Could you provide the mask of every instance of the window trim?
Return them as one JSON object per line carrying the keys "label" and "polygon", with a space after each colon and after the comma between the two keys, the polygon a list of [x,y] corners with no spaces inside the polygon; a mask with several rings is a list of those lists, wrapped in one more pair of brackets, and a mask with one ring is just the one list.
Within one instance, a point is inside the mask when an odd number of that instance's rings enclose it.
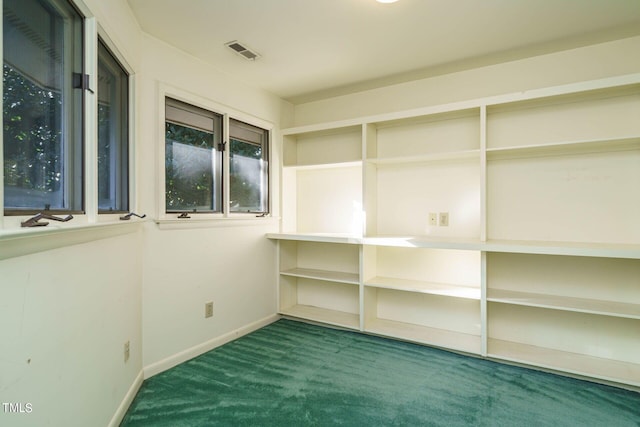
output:
{"label": "window trim", "polygon": [[[182,224],[188,227],[216,226],[217,222],[233,224],[238,221],[246,225],[248,220],[255,220],[261,224],[268,220],[272,219],[273,208],[272,203],[273,198],[274,170],[272,161],[273,151],[273,135],[275,127],[273,123],[211,100],[207,98],[159,81],[157,91],[158,95],[157,134],[157,185],[158,193],[156,209],[156,223],[165,224],[164,228],[175,228],[173,224]],[[263,217],[257,217],[255,212],[229,212],[229,151],[227,147],[223,153],[223,192],[222,196],[223,209],[222,213],[195,213],[188,219],[177,219],[179,213],[171,212],[166,212],[165,147],[164,141],[166,113],[165,108],[165,101],[167,97],[222,115],[223,142],[229,142],[229,122],[230,118],[264,129],[267,133],[267,155],[269,163],[267,192],[268,190],[268,213]]]}

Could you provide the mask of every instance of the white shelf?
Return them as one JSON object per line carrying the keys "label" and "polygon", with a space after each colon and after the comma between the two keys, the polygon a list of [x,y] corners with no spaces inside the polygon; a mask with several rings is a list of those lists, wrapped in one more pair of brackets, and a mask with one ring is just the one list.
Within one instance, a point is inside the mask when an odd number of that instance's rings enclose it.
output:
{"label": "white shelf", "polygon": [[420,236],[371,236],[365,237],[343,233],[304,233],[269,233],[265,236],[270,239],[332,243],[361,244],[373,246],[405,247],[420,248],[471,250],[490,252],[550,255],[558,255],[617,258],[640,259],[640,244],[591,243],[573,242],[501,240],[493,239],[483,242],[477,239],[442,238]]}
{"label": "white shelf", "polygon": [[480,159],[480,150],[465,150],[465,151],[437,153],[425,155],[409,156],[390,158],[373,158],[366,160],[370,163],[380,165],[398,165],[412,163],[427,163],[446,162],[464,160]]}
{"label": "white shelf", "polygon": [[503,148],[487,148],[487,160],[500,160],[504,159],[564,155],[593,153],[617,151],[640,150],[640,136],[630,136],[632,137],[601,140],[575,141],[533,145],[507,147]]}
{"label": "white shelf", "polygon": [[401,247],[444,249],[475,250],[482,250],[483,244],[479,239],[442,238],[423,236],[371,236],[362,238],[362,243],[366,245],[378,246]]}
{"label": "white shelf", "polygon": [[492,239],[485,242],[479,246],[481,250],[489,252],[499,252],[531,254],[562,255],[617,258],[623,258],[640,259],[640,244],[588,243],[574,242],[532,241],[510,240],[502,240]]}
{"label": "white shelf", "polygon": [[318,307],[303,305],[296,305],[291,307],[280,309],[280,313],[284,315],[320,322],[332,325],[344,327],[352,329],[359,329],[359,316],[356,314],[327,309]]}
{"label": "white shelf", "polygon": [[510,304],[544,308],[585,313],[635,319],[640,319],[640,305],[608,301],[602,301],[598,300],[539,294],[497,289],[488,289],[487,301]]}
{"label": "white shelf", "polygon": [[481,292],[479,287],[462,286],[443,283],[435,283],[423,281],[402,279],[387,277],[376,277],[365,282],[365,286],[395,290],[428,294],[470,299],[480,300]]}
{"label": "white shelf", "polygon": [[356,119],[354,120],[347,120],[325,123],[316,124],[291,128],[282,129],[282,136],[288,136],[313,135],[329,135],[337,133],[341,133],[357,131],[362,125],[363,121]]}
{"label": "white shelf", "polygon": [[277,240],[305,241],[309,242],[328,243],[357,244],[362,244],[362,237],[350,234],[336,233],[298,233],[292,232],[288,233],[284,233],[269,233],[265,236],[270,239]]}
{"label": "white shelf", "polygon": [[284,270],[280,272],[281,275],[304,278],[320,280],[341,283],[359,285],[359,275],[355,273],[348,273],[313,269],[299,268]]}
{"label": "white shelf", "polygon": [[640,364],[631,363],[568,352],[518,343],[494,339],[488,339],[488,356],[505,360],[586,376],[619,383],[623,383],[635,386],[640,386]]}
{"label": "white shelf", "polygon": [[439,329],[384,319],[376,319],[369,322],[365,325],[365,331],[379,335],[398,338],[409,341],[419,343],[426,344],[469,353],[479,354],[481,350],[481,340],[480,336],[461,333],[447,330]]}
{"label": "white shelf", "polygon": [[334,169],[343,168],[358,167],[362,166],[362,161],[356,161],[337,162],[329,163],[310,164],[296,165],[288,165],[282,166],[286,169],[291,170],[311,170]]}

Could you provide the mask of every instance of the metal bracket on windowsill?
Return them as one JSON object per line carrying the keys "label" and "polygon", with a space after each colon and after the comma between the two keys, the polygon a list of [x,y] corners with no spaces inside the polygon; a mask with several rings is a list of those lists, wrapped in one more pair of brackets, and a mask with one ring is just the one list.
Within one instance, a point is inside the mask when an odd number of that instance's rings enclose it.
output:
{"label": "metal bracket on windowsill", "polygon": [[130,220],[131,217],[134,216],[142,219],[146,217],[146,214],[140,215],[137,214],[133,212],[130,212],[124,215],[119,218],[121,220]]}
{"label": "metal bracket on windowsill", "polygon": [[53,220],[62,222],[66,222],[73,219],[73,215],[68,215],[63,218],[47,214],[39,213],[34,216],[30,218],[25,221],[21,222],[21,227],[34,227],[47,226],[50,222],[39,222],[39,220],[44,219]]}

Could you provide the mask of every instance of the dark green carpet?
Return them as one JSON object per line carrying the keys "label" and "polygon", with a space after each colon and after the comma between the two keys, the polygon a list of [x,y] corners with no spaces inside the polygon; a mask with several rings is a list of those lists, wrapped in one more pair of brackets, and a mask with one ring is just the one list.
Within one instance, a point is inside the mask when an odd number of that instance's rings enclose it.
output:
{"label": "dark green carpet", "polygon": [[640,426],[640,394],[615,388],[463,356],[422,346],[284,320],[273,324],[146,380],[120,426],[304,426],[311,425],[382,426],[391,425],[416,426]]}

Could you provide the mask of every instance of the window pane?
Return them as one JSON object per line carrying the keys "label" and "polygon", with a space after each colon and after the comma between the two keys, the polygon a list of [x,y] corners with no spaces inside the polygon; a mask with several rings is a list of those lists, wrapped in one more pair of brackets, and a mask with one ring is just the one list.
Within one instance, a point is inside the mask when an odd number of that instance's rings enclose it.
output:
{"label": "window pane", "polygon": [[222,156],[218,150],[222,135],[222,117],[215,113],[166,97],[165,104],[166,119],[165,132],[165,160],[166,212],[190,211],[195,212],[222,212]]}
{"label": "window pane", "polygon": [[166,144],[165,148],[166,164],[166,208],[167,212],[176,211],[220,211],[220,192],[217,187],[219,180],[215,179],[214,167],[218,162],[219,153],[214,149],[214,134],[180,125],[166,122]]}
{"label": "window pane", "polygon": [[4,127],[3,132],[5,209],[7,213],[13,210],[82,210],[82,90],[72,88],[72,73],[82,73],[82,19],[69,4],[63,1],[43,0],[3,0],[3,107]]}
{"label": "window pane", "polygon": [[235,212],[268,212],[268,178],[267,131],[247,124],[232,120],[230,130],[231,134],[230,147],[230,211]]}
{"label": "window pane", "polygon": [[128,211],[128,75],[100,40],[98,47],[98,207],[101,212],[114,211]]}

